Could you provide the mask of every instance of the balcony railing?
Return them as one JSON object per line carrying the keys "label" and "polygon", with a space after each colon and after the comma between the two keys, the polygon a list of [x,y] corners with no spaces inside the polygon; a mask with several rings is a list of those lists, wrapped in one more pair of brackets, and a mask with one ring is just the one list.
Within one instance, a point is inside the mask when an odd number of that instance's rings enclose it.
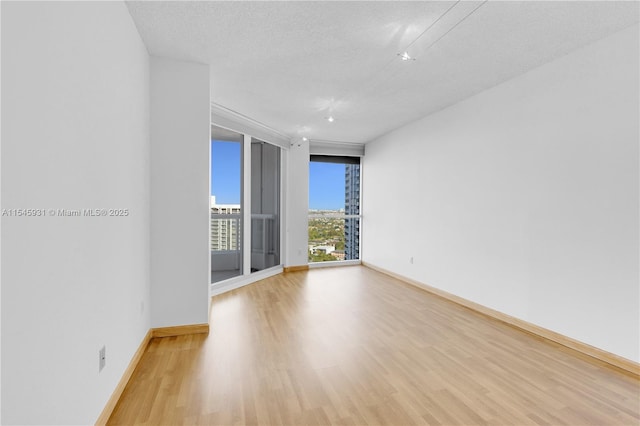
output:
{"label": "balcony railing", "polygon": [[279,264],[279,219],[277,215],[273,214],[251,214],[251,230],[252,234],[251,243],[251,268],[257,270],[261,270]]}
{"label": "balcony railing", "polygon": [[[211,223],[211,266],[212,274],[222,271],[237,271],[236,275],[240,274],[242,263],[242,213],[224,214],[210,213]],[[251,270],[261,270],[280,264],[279,247],[279,216],[272,214],[251,214]]]}

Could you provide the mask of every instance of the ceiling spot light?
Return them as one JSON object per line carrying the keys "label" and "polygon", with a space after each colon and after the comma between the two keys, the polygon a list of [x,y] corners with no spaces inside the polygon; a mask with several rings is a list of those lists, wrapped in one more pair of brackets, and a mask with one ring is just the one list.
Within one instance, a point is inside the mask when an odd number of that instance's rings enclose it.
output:
{"label": "ceiling spot light", "polygon": [[330,122],[334,122],[335,121],[334,117],[330,115],[331,116],[326,117],[326,120]]}
{"label": "ceiling spot light", "polygon": [[402,61],[415,61],[415,58],[411,57],[406,51],[403,53],[399,53],[396,55],[400,57]]}

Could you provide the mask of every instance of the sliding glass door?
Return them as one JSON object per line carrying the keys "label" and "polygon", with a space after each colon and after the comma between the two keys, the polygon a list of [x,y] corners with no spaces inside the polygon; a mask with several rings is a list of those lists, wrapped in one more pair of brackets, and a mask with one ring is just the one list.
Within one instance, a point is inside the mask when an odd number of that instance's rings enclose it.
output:
{"label": "sliding glass door", "polygon": [[217,283],[281,265],[281,211],[281,150],[278,146],[235,132],[216,126],[211,127],[211,167],[210,228],[211,284]]}
{"label": "sliding glass door", "polygon": [[238,276],[243,274],[243,266],[242,197],[242,153],[243,135],[220,128],[212,126],[211,141],[211,167],[210,176],[211,180],[210,215],[211,282],[213,283]]}
{"label": "sliding glass door", "polygon": [[280,159],[281,155],[279,147],[253,138],[251,142],[251,271],[254,272],[280,265]]}

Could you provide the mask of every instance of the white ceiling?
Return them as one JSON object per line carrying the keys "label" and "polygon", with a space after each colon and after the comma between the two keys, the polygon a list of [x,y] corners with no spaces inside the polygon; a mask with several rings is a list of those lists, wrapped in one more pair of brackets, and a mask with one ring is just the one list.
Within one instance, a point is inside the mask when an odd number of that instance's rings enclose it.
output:
{"label": "white ceiling", "polygon": [[[290,136],[306,136],[310,139],[364,143],[406,123],[441,109],[633,24],[639,21],[639,2],[507,2],[489,1],[402,2],[390,1],[218,2],[214,1],[178,2],[136,1],[126,3],[150,54],[211,64],[211,101],[240,113]],[[407,49],[416,61],[402,62],[396,54]],[[332,124],[324,119],[331,112],[336,119]]]}

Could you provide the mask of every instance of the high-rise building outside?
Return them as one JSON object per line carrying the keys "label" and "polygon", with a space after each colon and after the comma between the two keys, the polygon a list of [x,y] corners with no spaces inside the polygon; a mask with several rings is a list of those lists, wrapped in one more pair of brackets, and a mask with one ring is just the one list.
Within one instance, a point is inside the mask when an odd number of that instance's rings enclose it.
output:
{"label": "high-rise building outside", "polygon": [[215,196],[211,196],[210,208],[211,240],[210,249],[213,251],[232,251],[239,250],[241,244],[240,240],[241,206],[238,204],[216,204]]}
{"label": "high-rise building outside", "polygon": [[[360,215],[360,164],[345,164],[345,215]],[[347,218],[345,221],[345,260],[352,260],[359,259],[359,234],[360,218]]]}

